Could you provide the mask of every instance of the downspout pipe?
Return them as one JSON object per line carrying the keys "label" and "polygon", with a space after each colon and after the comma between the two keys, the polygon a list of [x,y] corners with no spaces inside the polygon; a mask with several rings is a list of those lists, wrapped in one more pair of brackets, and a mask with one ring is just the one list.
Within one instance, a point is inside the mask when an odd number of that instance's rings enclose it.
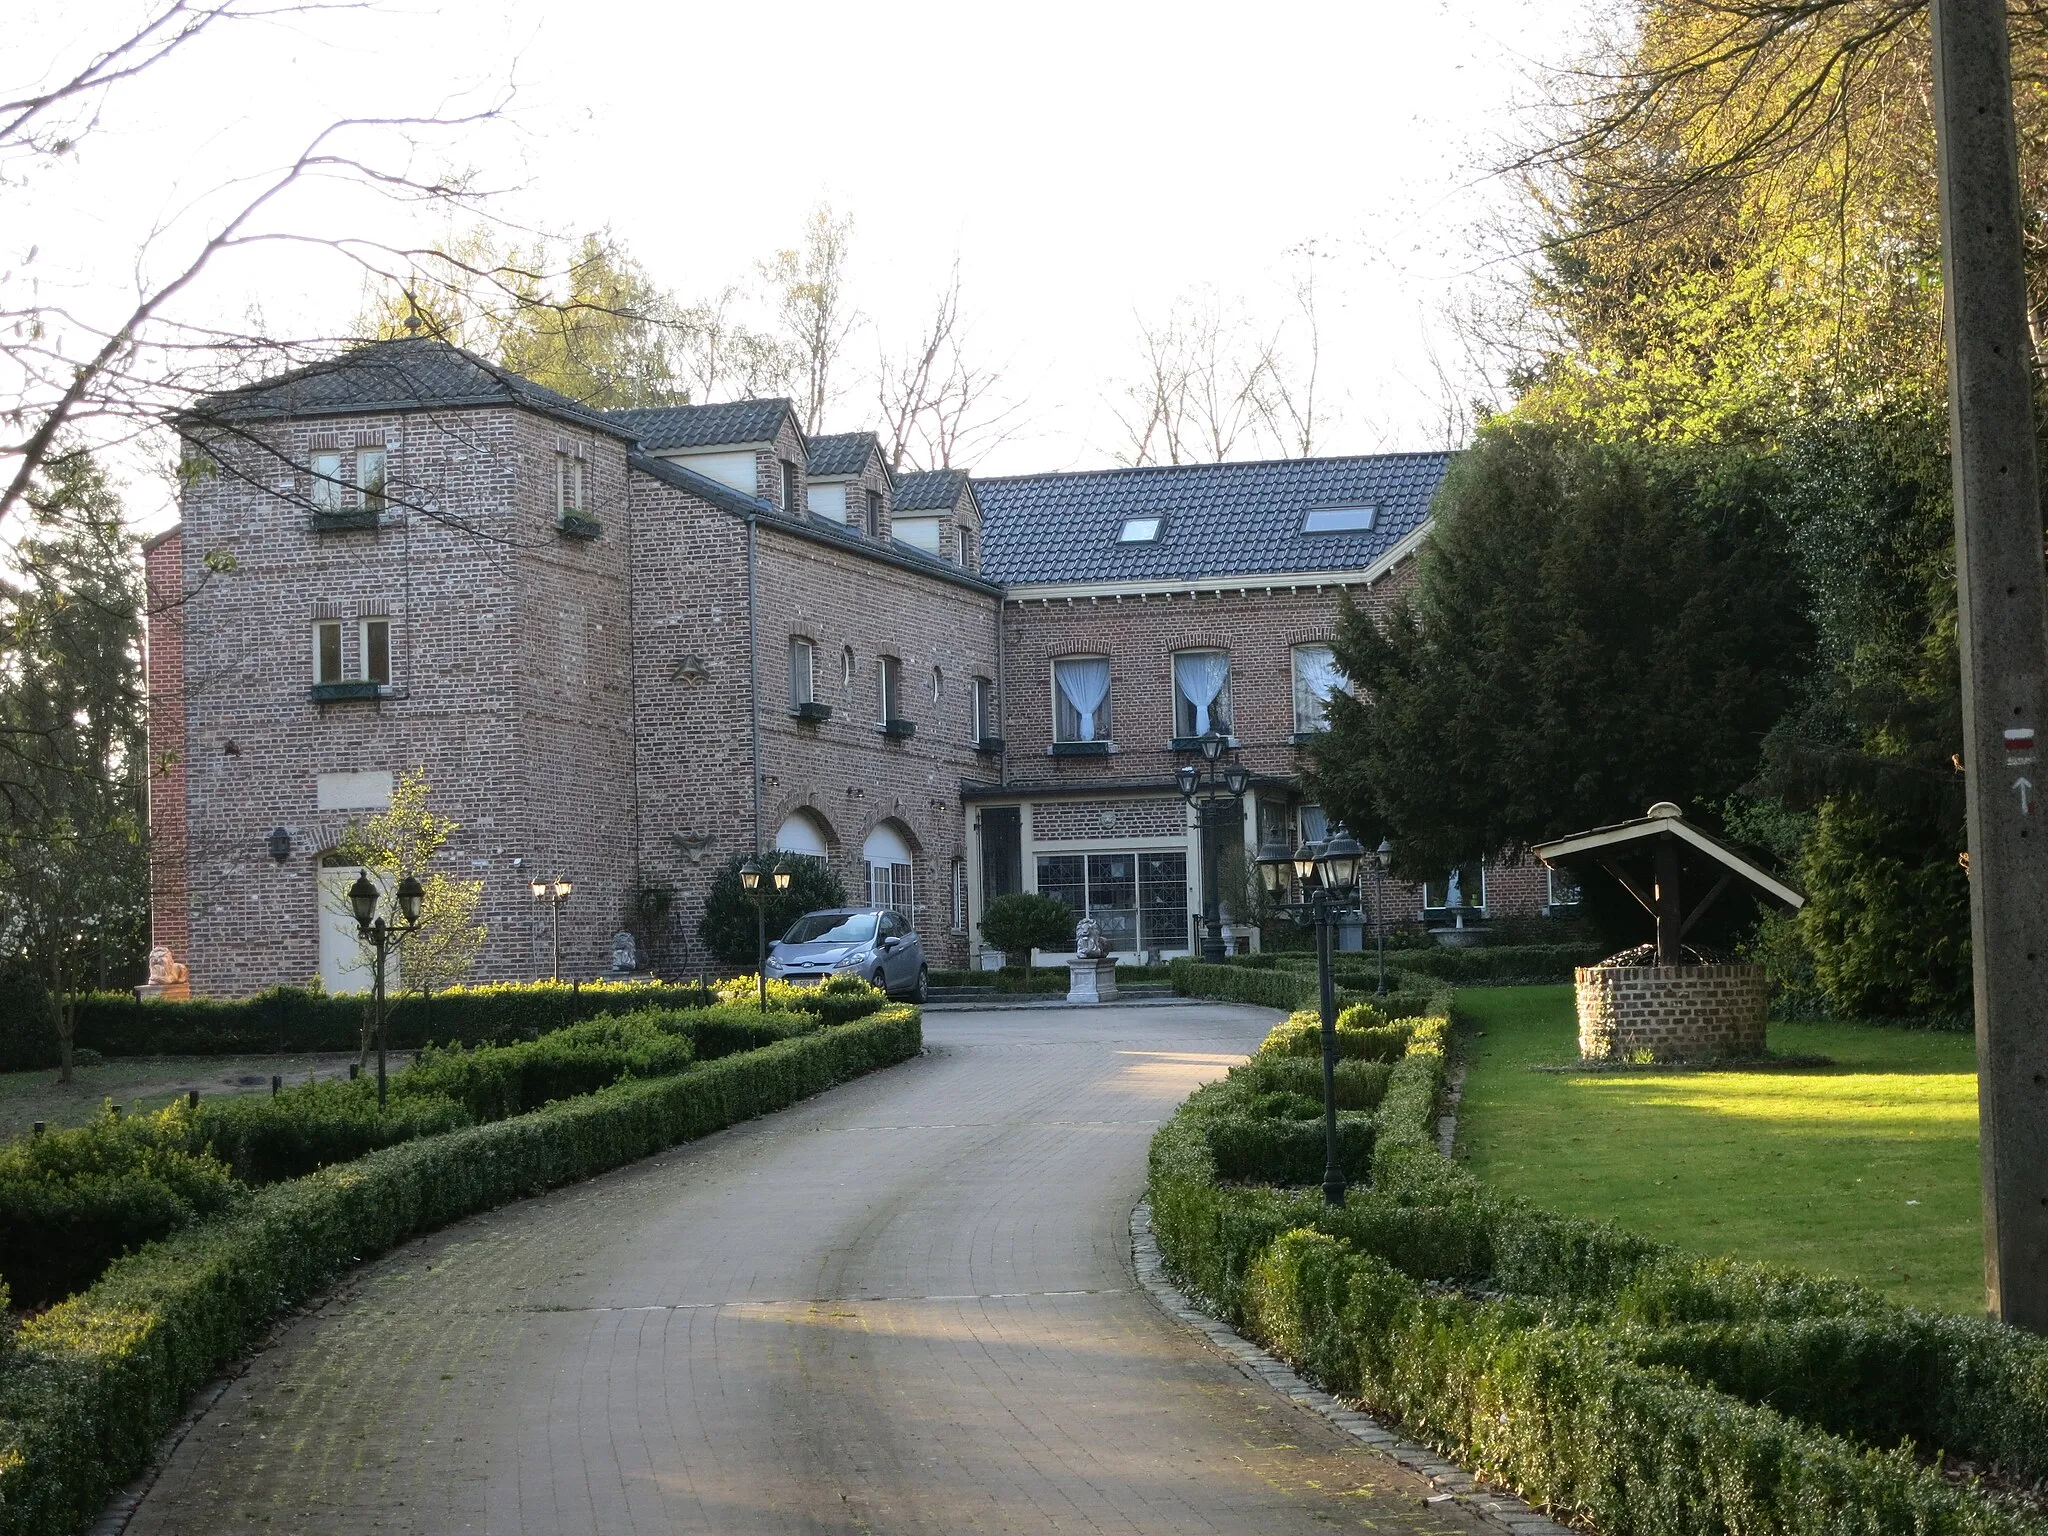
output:
{"label": "downspout pipe", "polygon": [[758,518],[750,514],[747,518],[747,618],[749,651],[750,727],[752,798],[753,851],[757,858],[762,850],[762,792],[763,788],[758,633]]}

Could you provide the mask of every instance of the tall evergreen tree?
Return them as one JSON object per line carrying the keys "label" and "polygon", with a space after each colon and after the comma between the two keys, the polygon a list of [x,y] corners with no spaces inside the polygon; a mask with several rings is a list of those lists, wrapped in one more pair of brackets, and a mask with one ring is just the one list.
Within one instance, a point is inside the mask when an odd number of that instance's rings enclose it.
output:
{"label": "tall evergreen tree", "polygon": [[74,1004],[80,992],[139,979],[147,938],[148,882],[143,820],[146,765],[141,668],[142,584],[135,540],[123,524],[118,498],[89,454],[73,447],[50,458],[31,486],[23,528],[0,579],[0,940],[9,966],[28,975],[47,1001],[65,1080],[71,1077]]}
{"label": "tall evergreen tree", "polygon": [[1392,837],[1399,871],[1416,878],[1574,830],[1641,815],[1650,803],[1668,798],[1703,816],[1754,775],[1762,738],[1791,702],[1810,647],[1803,601],[1777,525],[1765,505],[1771,474],[1743,455],[1694,455],[1682,461],[1536,424],[1493,425],[1454,466],[1436,502],[1434,535],[1420,557],[1419,583],[1380,623],[1362,608],[1346,611],[1334,647],[1351,689],[1333,700],[1330,731],[1312,750],[1313,773],[1326,804],[1367,841]]}

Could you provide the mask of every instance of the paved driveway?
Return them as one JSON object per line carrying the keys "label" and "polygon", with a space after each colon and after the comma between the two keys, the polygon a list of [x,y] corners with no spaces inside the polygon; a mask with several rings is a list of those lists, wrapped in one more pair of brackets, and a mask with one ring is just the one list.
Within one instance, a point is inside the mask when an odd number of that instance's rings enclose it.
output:
{"label": "paved driveway", "polygon": [[1193,1006],[931,1014],[924,1058],[609,1176],[464,1222],[365,1267],[317,1314],[291,1327],[191,1430],[130,1522],[129,1532],[892,1532],[1173,1532],[1444,1531],[1463,1527],[1421,1506],[1422,1484],[1241,1373],[1159,1309],[1131,1276],[1127,1225],[1152,1131],[1186,1093],[1255,1045],[1272,1015],[1244,1007]]}

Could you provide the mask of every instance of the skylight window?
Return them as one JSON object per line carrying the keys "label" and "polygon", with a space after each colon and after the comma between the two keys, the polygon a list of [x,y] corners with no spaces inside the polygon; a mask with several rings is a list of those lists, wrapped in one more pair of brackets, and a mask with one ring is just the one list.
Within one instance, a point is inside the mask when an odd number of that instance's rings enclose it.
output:
{"label": "skylight window", "polygon": [[1312,508],[1307,512],[1302,530],[1306,534],[1327,534],[1371,531],[1376,525],[1376,508],[1368,505]]}
{"label": "skylight window", "polygon": [[1164,519],[1160,514],[1127,518],[1123,521],[1116,541],[1125,544],[1156,542],[1161,534]]}

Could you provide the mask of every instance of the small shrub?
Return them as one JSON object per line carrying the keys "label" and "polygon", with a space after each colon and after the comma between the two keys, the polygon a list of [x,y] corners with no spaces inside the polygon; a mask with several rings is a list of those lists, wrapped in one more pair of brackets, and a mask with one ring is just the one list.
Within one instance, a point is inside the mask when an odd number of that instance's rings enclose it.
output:
{"label": "small shrub", "polygon": [[982,916],[981,929],[985,942],[1002,952],[1007,965],[1027,966],[1034,950],[1058,952],[1072,950],[1077,923],[1076,915],[1066,904],[1050,896],[1034,893],[1013,893],[991,900]]}
{"label": "small shrub", "polygon": [[182,1103],[151,1116],[118,1117],[110,1107],[89,1125],[15,1140],[0,1147],[0,1268],[18,1306],[34,1308],[55,1302],[91,1283],[112,1258],[161,1238],[198,1217],[225,1209],[242,1194],[226,1165],[202,1150],[192,1150],[188,1112]]}
{"label": "small shrub", "polygon": [[739,873],[746,856],[734,856],[712,881],[698,932],[716,958],[729,965],[758,965],[761,934],[771,943],[807,912],[847,906],[847,893],[829,866],[821,860],[797,857],[786,860],[792,872],[791,886],[784,892],[767,891],[759,918],[754,899],[743,890]]}

